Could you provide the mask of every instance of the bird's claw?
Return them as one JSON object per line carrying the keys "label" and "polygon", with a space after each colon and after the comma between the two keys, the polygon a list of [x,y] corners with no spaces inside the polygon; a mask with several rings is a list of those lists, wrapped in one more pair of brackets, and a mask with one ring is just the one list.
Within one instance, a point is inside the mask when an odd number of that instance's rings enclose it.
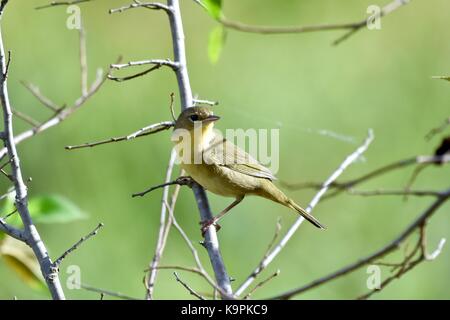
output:
{"label": "bird's claw", "polygon": [[220,230],[221,228],[221,226],[213,219],[209,219],[211,220],[202,221],[200,222],[201,226],[201,230],[203,238],[205,236],[206,232],[211,225],[215,226],[216,230],[216,232]]}

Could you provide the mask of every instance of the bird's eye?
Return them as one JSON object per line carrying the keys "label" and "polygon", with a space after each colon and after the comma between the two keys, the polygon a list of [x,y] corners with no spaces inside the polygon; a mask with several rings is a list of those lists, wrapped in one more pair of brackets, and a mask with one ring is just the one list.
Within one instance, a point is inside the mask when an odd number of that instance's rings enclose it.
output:
{"label": "bird's eye", "polygon": [[196,114],[192,114],[194,115],[189,116],[189,119],[194,122],[194,121],[198,121],[199,120],[199,116]]}

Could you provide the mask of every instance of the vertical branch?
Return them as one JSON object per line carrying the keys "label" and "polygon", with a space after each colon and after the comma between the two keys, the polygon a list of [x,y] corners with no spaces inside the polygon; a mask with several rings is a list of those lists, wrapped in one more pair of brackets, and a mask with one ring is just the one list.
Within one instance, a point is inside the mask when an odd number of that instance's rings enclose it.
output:
{"label": "vertical branch", "polygon": [[[205,238],[203,245],[208,252],[211,263],[215,274],[218,287],[228,294],[232,294],[232,290],[229,276],[228,276],[223,259],[220,252],[216,229],[214,226],[208,228],[205,234]],[[197,203],[202,221],[209,220],[213,218],[205,191],[198,183],[194,183],[192,187]],[[221,296],[224,298],[230,298],[223,295]]]}
{"label": "vertical branch", "polygon": [[[174,59],[178,66],[175,70],[180,94],[182,110],[194,106],[193,97],[188,74],[185,48],[183,27],[181,14],[179,0],[166,0],[170,10],[168,11],[172,37],[174,53]],[[218,240],[215,227],[211,225],[206,232],[204,245],[209,255],[218,285],[228,295],[232,294],[230,279],[228,275],[220,252]],[[208,220],[213,218],[209,205],[208,199],[204,190],[200,185],[196,183],[192,186],[200,214],[201,221]],[[228,297],[222,294],[223,299]]]}
{"label": "vertical branch", "polygon": [[[154,287],[158,271],[158,266],[161,259],[169,229],[166,228],[167,208],[166,203],[168,202],[169,192],[169,186],[165,186],[163,190],[163,194],[161,203],[160,224],[159,233],[154,256],[150,264],[149,269],[150,274],[148,278],[146,287],[147,289],[147,294],[146,298],[149,300],[153,299]],[[170,182],[175,161],[176,154],[173,148],[170,158],[167,170],[165,182]]]}
{"label": "vertical branch", "polygon": [[169,17],[174,53],[174,61],[178,64],[178,68],[175,70],[180,93],[181,105],[182,110],[193,106],[194,105],[187,67],[185,44],[185,39],[179,3],[179,0],[168,0],[167,2],[170,9]]}
{"label": "vertical branch", "polygon": [[[12,118],[12,111],[9,99],[7,85],[8,68],[6,60],[2,36],[0,28],[0,67],[1,71],[0,78],[1,87],[0,92],[0,100],[4,117],[4,130],[2,133],[2,138],[11,162],[11,175],[16,195],[15,204],[24,226],[24,240],[32,249],[40,265],[42,273],[44,277],[53,299],[65,299],[57,271],[52,262],[48,254],[45,246],[31,218],[28,208],[28,199],[27,188],[23,180],[19,157],[16,148],[14,140]],[[2,19],[3,12],[8,0],[2,0],[0,7],[0,23]]]}

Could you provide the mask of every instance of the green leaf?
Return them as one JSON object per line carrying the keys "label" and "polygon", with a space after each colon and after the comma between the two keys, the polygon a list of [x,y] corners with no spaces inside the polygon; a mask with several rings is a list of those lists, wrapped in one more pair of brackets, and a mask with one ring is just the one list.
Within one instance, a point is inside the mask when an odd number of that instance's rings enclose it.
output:
{"label": "green leaf", "polygon": [[57,195],[46,195],[35,197],[29,200],[28,208],[33,219],[36,223],[66,223],[81,219],[86,218],[86,214],[72,202],[63,196]]}
{"label": "green leaf", "polygon": [[[86,214],[72,202],[63,196],[57,195],[43,195],[31,198],[28,203],[28,208],[31,216],[34,222],[39,224],[62,223],[66,223],[86,218]],[[8,197],[3,207],[3,212],[12,212],[14,208],[14,197]],[[19,215],[16,213],[7,220],[12,225],[21,226],[21,221]]]}
{"label": "green leaf", "polygon": [[46,287],[40,269],[40,267],[31,248],[22,242],[15,239],[9,236],[7,236],[0,241],[0,256],[7,266],[15,272],[19,277],[23,281],[32,288],[36,290],[44,290]]}
{"label": "green leaf", "polygon": [[439,79],[443,80],[450,81],[450,76],[434,76],[431,78],[435,79]]}
{"label": "green leaf", "polygon": [[222,12],[222,0],[203,0],[202,2],[209,13],[214,19],[218,20],[221,18]]}
{"label": "green leaf", "polygon": [[211,31],[209,35],[208,48],[208,56],[211,63],[213,64],[217,63],[220,57],[221,52],[225,43],[226,37],[226,29],[221,26],[217,26]]}

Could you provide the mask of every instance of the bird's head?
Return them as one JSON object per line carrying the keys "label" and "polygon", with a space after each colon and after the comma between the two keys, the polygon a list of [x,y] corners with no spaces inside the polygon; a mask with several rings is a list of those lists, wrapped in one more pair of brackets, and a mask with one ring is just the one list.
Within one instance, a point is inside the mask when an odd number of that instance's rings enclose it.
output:
{"label": "bird's head", "polygon": [[194,107],[188,108],[181,113],[175,123],[175,129],[185,129],[190,131],[200,125],[204,128],[212,127],[214,122],[221,118],[215,115],[214,115],[210,107],[203,106]]}

